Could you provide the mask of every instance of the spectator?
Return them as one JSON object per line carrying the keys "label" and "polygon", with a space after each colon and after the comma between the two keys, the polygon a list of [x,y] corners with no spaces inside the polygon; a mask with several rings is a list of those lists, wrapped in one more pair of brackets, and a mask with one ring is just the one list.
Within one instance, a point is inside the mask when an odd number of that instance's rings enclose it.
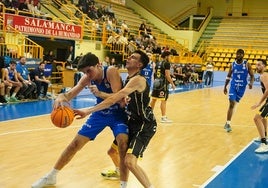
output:
{"label": "spectator", "polygon": [[33,75],[34,73],[34,81],[37,87],[37,95],[39,99],[48,99],[47,94],[48,87],[50,83],[50,81],[46,79],[44,74],[45,64],[44,62],[40,62],[39,66],[35,69]]}
{"label": "spectator", "polygon": [[7,103],[6,99],[5,98],[5,86],[3,76],[5,64],[4,63],[4,57],[2,56],[0,56],[0,103]]}
{"label": "spectator", "polygon": [[69,47],[66,54],[66,68],[72,69],[72,63],[74,59],[74,55],[75,57],[73,46],[69,46]]}
{"label": "spectator", "polygon": [[31,99],[35,99],[37,98],[36,93],[36,84],[32,81],[31,81],[28,69],[25,65],[26,63],[26,58],[23,56],[19,58],[19,61],[16,67],[16,69],[18,73],[18,78],[22,84],[22,87],[19,93],[23,96],[24,99],[31,98]]}
{"label": "spectator", "polygon": [[[16,98],[16,96],[22,86],[21,82],[18,79],[16,68],[16,64],[18,64],[13,60],[12,60],[9,65],[9,67],[8,67],[4,70],[4,74],[3,78],[5,86],[7,86],[5,98],[6,101],[11,102],[16,102],[20,101]],[[12,96],[11,94],[12,92]]]}

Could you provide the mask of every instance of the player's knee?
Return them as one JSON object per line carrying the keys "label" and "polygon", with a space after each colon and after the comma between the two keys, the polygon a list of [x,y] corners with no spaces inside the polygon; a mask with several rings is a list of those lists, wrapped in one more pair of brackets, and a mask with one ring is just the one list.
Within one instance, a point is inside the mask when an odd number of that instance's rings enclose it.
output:
{"label": "player's knee", "polygon": [[254,122],[256,122],[262,119],[262,117],[258,114],[257,113],[254,117]]}
{"label": "player's knee", "polygon": [[111,147],[107,152],[107,153],[109,156],[113,156],[117,155],[118,151],[117,153],[117,150]]}
{"label": "player's knee", "polygon": [[133,158],[137,158],[133,155],[129,154],[127,154],[125,158],[125,164],[127,167],[127,168],[131,170],[135,168],[136,166],[136,160]]}

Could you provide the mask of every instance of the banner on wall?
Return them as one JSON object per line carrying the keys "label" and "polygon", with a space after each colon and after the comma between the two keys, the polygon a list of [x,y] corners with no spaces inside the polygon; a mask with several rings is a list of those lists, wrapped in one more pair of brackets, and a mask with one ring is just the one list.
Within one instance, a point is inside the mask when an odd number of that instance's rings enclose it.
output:
{"label": "banner on wall", "polygon": [[32,17],[29,17],[11,14],[5,14],[5,19],[4,21],[6,26],[10,25],[11,26],[17,30],[24,34],[34,35],[41,36],[46,37],[44,36],[51,37],[60,38],[73,40],[77,40],[82,39],[82,27],[78,25],[70,24],[59,22],[54,22],[50,20],[40,19]]}

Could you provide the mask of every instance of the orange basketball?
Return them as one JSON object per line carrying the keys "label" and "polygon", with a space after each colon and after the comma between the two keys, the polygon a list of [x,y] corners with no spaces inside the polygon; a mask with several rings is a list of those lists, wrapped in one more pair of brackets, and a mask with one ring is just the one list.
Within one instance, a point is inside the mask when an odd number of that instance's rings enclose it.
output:
{"label": "orange basketball", "polygon": [[64,106],[56,109],[51,112],[51,120],[53,124],[57,127],[64,128],[68,126],[73,122],[74,118],[74,114],[73,110],[69,107],[68,106]]}

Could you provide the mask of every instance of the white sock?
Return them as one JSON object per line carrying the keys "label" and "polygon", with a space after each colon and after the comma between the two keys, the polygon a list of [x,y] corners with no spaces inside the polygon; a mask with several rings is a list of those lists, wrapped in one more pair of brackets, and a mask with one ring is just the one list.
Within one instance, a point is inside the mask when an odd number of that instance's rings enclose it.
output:
{"label": "white sock", "polygon": [[127,182],[125,181],[120,181],[120,188],[127,188]]}
{"label": "white sock", "polygon": [[152,186],[151,184],[149,188],[154,188],[153,184]]}
{"label": "white sock", "polygon": [[230,121],[226,121],[227,124],[230,124],[232,122]]}
{"label": "white sock", "polygon": [[58,175],[56,174],[60,171],[58,170],[53,168],[49,173],[48,175],[53,175],[51,176]]}

